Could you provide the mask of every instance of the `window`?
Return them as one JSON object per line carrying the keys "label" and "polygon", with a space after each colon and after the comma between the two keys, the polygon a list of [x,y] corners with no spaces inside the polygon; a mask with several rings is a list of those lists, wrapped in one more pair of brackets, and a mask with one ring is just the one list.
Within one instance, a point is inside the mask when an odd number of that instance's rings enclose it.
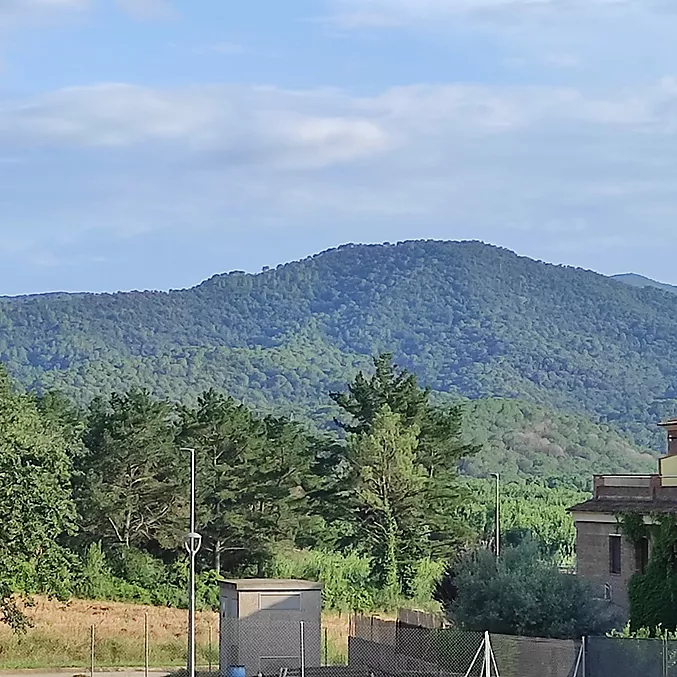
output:
{"label": "window", "polygon": [[603,599],[606,601],[612,601],[612,590],[611,586],[608,582],[604,584],[604,595]]}
{"label": "window", "polygon": [[261,593],[259,599],[259,607],[262,610],[277,611],[301,611],[301,594],[295,594]]}
{"label": "window", "polygon": [[613,574],[621,574],[621,535],[609,535],[609,572]]}
{"label": "window", "polygon": [[641,574],[645,573],[649,558],[649,545],[648,538],[644,537],[638,542],[635,547],[636,572]]}

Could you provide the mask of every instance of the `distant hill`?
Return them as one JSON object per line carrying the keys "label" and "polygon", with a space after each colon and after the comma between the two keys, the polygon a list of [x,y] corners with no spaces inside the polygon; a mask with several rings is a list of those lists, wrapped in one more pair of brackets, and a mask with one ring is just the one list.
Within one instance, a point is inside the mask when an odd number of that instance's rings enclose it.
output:
{"label": "distant hill", "polygon": [[585,491],[590,489],[592,475],[599,473],[656,473],[657,461],[646,449],[641,449],[606,425],[593,423],[585,416],[560,412],[534,404],[513,400],[490,398],[473,401],[465,405],[464,432],[466,441],[481,446],[482,452],[463,461],[463,471],[474,476],[486,476],[499,470],[504,481],[538,477],[560,482],[568,486],[574,484]]}
{"label": "distant hill", "polygon": [[634,273],[613,275],[612,278],[629,285],[641,288],[650,287],[673,293],[677,293],[677,286],[659,282],[650,278]]}
{"label": "distant hill", "polygon": [[0,299],[0,358],[24,386],[39,389],[58,387],[80,401],[135,385],[144,385],[158,394],[189,400],[200,390],[214,385],[261,409],[295,412],[324,422],[334,414],[326,393],[343,386],[359,368],[369,366],[370,356],[386,349],[394,353],[397,362],[415,371],[423,382],[446,398],[509,397],[582,414],[626,431],[639,444],[663,448],[663,436],[654,425],[661,416],[677,414],[677,298],[651,288],[637,288],[586,270],[546,264],[477,242],[410,241],[393,245],[348,245],[253,275],[241,273],[220,274],[192,289],[167,292],[40,296]]}

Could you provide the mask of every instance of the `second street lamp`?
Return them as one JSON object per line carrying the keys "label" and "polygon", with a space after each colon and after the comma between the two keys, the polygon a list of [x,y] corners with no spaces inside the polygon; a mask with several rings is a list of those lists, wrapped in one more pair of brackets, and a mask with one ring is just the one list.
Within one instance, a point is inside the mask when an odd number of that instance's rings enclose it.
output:
{"label": "second street lamp", "polygon": [[492,473],[492,477],[494,477],[496,481],[495,486],[495,553],[497,560],[500,556],[500,477],[499,473]]}
{"label": "second street lamp", "polygon": [[182,448],[181,451],[186,451],[191,453],[190,473],[191,477],[190,487],[190,532],[185,536],[184,545],[190,557],[189,590],[188,635],[187,677],[195,677],[195,562],[196,556],[201,546],[201,535],[196,532],[195,519],[195,448]]}

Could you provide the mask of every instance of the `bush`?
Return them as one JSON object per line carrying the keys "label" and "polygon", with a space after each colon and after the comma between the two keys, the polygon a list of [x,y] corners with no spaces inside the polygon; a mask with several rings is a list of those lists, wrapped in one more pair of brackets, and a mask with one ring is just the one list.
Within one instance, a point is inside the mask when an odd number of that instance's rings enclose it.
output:
{"label": "bush", "polygon": [[315,580],[323,583],[323,605],[326,610],[353,611],[368,611],[374,609],[376,590],[372,584],[370,559],[353,553],[344,555],[339,553],[316,551],[287,551],[275,555],[268,573],[273,577]]}
{"label": "bush", "polygon": [[445,574],[436,592],[436,596],[450,618],[463,628],[472,631],[489,631],[494,633],[559,638],[572,638],[605,633],[617,625],[619,619],[615,617],[610,604],[594,598],[590,586],[574,575],[561,573],[552,562],[541,559],[538,546],[532,542],[526,542],[516,547],[507,549],[499,561],[490,552],[484,551],[467,556],[456,567]]}
{"label": "bush", "polygon": [[151,604],[151,593],[147,590],[140,586],[117,577],[111,572],[100,544],[91,544],[88,549],[85,556],[75,589],[76,595],[84,598],[117,601],[128,601],[145,604]]}

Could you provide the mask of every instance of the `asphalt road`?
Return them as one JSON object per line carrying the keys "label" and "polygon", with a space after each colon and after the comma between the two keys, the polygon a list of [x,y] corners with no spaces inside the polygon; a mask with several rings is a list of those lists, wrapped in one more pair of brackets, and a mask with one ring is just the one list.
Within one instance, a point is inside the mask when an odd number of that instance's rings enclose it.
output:
{"label": "asphalt road", "polygon": [[[50,670],[44,669],[20,670],[0,671],[0,677],[89,677],[89,671],[71,668],[67,669]],[[146,677],[143,669],[121,669],[114,671],[95,671],[95,677]],[[170,671],[168,670],[154,670],[149,671],[150,677],[166,677],[177,670]]]}

